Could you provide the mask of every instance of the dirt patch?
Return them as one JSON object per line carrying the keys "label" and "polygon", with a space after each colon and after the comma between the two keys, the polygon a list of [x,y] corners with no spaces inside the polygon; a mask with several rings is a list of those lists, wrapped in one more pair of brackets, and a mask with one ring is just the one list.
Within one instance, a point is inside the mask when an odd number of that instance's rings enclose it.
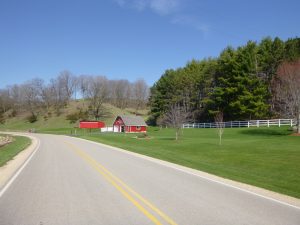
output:
{"label": "dirt patch", "polygon": [[148,140],[153,139],[153,138],[149,136],[143,137],[135,136],[132,138],[140,140]]}
{"label": "dirt patch", "polygon": [[5,136],[0,136],[0,147],[4,146],[14,141],[13,137],[11,136],[7,136],[9,135]]}
{"label": "dirt patch", "polygon": [[291,136],[300,136],[300,134],[298,133],[295,133],[291,134]]}

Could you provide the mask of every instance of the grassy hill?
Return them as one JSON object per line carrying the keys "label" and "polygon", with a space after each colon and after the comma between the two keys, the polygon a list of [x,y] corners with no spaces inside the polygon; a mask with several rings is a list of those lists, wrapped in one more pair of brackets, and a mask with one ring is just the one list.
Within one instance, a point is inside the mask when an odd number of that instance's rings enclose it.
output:
{"label": "grassy hill", "polygon": [[[11,112],[9,112],[4,116],[6,116],[5,123],[0,125],[0,130],[23,131],[27,131],[34,128],[37,132],[58,133],[70,133],[71,129],[78,126],[78,122],[72,123],[67,119],[67,115],[77,112],[81,109],[82,110],[87,110],[87,104],[81,101],[77,100],[78,101],[73,101],[68,105],[60,110],[60,114],[59,115],[53,110],[46,111],[42,109],[39,110],[38,115],[37,121],[31,124],[27,119],[30,114],[27,112],[20,112],[15,116],[11,116]],[[105,117],[99,119],[105,122],[107,126],[111,126],[115,118],[119,115],[130,114],[134,114],[134,108],[127,108],[123,110],[114,106],[110,104],[104,104],[105,109],[107,112]],[[142,117],[147,118],[148,110],[147,109],[143,110],[139,110],[138,112]]]}

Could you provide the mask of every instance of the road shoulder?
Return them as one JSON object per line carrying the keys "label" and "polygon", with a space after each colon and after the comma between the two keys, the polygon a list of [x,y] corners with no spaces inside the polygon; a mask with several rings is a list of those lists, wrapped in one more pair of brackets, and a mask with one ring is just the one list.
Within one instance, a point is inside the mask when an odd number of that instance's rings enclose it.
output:
{"label": "road shoulder", "polygon": [[23,136],[27,137],[31,139],[31,144],[25,149],[19,153],[11,160],[4,165],[5,166],[0,167],[0,191],[4,188],[9,181],[17,172],[24,164],[27,160],[34,152],[37,148],[39,144],[39,140],[36,138],[30,135],[24,133],[8,132],[0,132],[0,133],[18,136]]}

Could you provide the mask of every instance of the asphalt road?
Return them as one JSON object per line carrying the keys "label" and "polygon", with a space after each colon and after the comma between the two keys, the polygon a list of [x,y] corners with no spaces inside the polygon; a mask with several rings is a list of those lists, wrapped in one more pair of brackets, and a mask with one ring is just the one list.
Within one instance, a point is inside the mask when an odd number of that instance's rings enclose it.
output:
{"label": "asphalt road", "polygon": [[0,198],[0,225],[121,225],[134,224],[138,225],[151,224],[215,225],[300,225],[300,210],[296,208],[249,193],[199,177],[141,158],[82,140],[69,137],[49,135],[36,135],[40,140],[40,147],[24,169]]}

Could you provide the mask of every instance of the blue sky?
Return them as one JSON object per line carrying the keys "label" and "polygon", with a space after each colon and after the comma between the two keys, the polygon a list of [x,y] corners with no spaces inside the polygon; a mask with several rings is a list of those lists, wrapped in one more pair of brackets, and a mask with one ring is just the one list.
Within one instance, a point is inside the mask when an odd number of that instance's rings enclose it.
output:
{"label": "blue sky", "polygon": [[182,67],[190,60],[217,56],[227,45],[236,46],[244,44],[249,40],[254,40],[258,41],[267,36],[273,37],[277,36],[285,40],[290,37],[300,36],[300,0],[294,0],[279,1],[273,0],[254,0],[250,1],[236,0],[219,1],[213,0],[47,0],[0,0],[0,88],[10,84],[21,83],[36,77],[40,77],[47,81],[57,76],[60,71],[68,70],[75,74],[105,75],[110,79],[118,79],[123,78],[133,81],[138,78],[144,78],[149,85],[157,81],[166,69]]}

